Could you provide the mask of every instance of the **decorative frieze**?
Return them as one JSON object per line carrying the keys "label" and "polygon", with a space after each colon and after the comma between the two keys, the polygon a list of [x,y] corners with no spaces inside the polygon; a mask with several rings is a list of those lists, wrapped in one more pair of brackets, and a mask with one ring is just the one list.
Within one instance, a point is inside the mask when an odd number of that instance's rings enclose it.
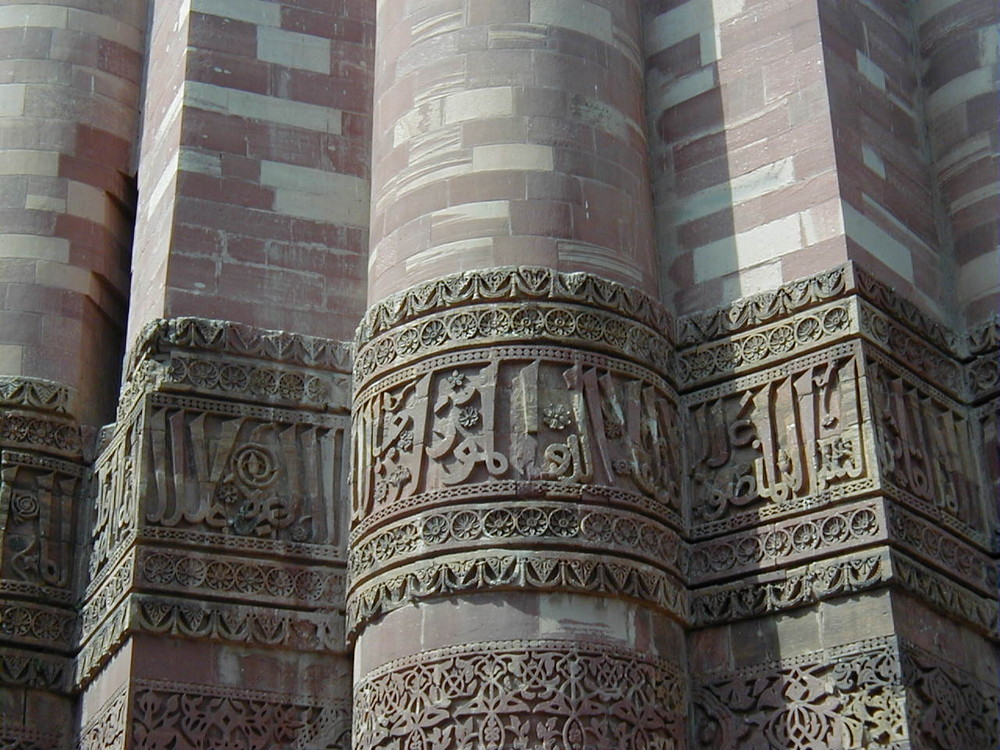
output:
{"label": "decorative frieze", "polygon": [[566,273],[543,267],[518,266],[469,271],[423,283],[389,296],[369,309],[359,326],[356,342],[359,349],[384,332],[422,316],[471,304],[501,302],[512,300],[562,302],[614,314],[639,323],[664,336],[670,336],[673,329],[672,319],[661,304],[636,289],[590,274],[580,272]]}
{"label": "decorative frieze", "polygon": [[813,557],[825,556],[885,540],[887,529],[881,502],[863,501],[779,522],[755,527],[751,530],[692,544],[687,572],[689,584],[703,584],[718,579],[750,574],[791,565]]}
{"label": "decorative frieze", "polygon": [[30,410],[65,414],[69,412],[72,395],[71,389],[58,383],[42,379],[13,376],[0,376],[0,408],[20,408]]}
{"label": "decorative frieze", "polygon": [[128,732],[128,684],[126,683],[117,689],[94,713],[86,725],[81,728],[76,745],[76,750],[121,750],[126,747],[126,739]]}
{"label": "decorative frieze", "polygon": [[856,308],[850,299],[810,309],[779,322],[757,327],[704,344],[683,350],[678,360],[676,379],[679,387],[688,388],[709,383],[825,347],[843,339],[857,329]]}
{"label": "decorative frieze", "polygon": [[981,495],[980,440],[967,408],[921,380],[916,379],[877,352],[868,351],[866,370],[872,402],[872,418],[878,467],[887,491],[926,515],[985,546],[988,531],[995,522],[995,512]]}
{"label": "decorative frieze", "polygon": [[353,521],[355,539],[392,514],[442,502],[440,493],[468,488],[475,497],[506,495],[511,482],[537,482],[536,490],[579,492],[579,487],[613,487],[634,504],[678,522],[680,509],[681,457],[680,421],[674,396],[661,379],[649,370],[598,354],[584,355],[565,348],[526,346],[466,351],[460,360],[447,356],[430,359],[360,391],[355,399],[355,481]]}
{"label": "decorative frieze", "polygon": [[383,665],[366,675],[355,685],[354,750],[402,750],[410,748],[449,750],[470,747],[493,748],[539,747],[622,747],[664,750],[684,746],[685,681],[676,665],[658,658],[601,644],[540,640],[478,643],[421,653]]}
{"label": "decorative frieze", "polygon": [[690,483],[691,533],[695,538],[778,518],[873,488],[870,434],[863,428],[867,410],[858,344],[848,343],[685,397]]}
{"label": "decorative frieze", "polygon": [[668,614],[682,622],[687,616],[687,593],[679,580],[657,567],[608,555],[551,552],[546,550],[528,550],[509,552],[490,550],[432,557],[415,564],[394,568],[385,574],[361,583],[353,582],[347,608],[348,632],[352,636],[371,620],[393,610],[420,600],[490,591],[517,589],[536,591],[583,593],[633,600]]}
{"label": "decorative frieze", "polygon": [[129,721],[122,724],[128,728],[131,743],[138,747],[240,748],[244,750],[294,750],[298,748],[322,748],[326,750],[351,750],[349,702],[345,699],[280,694],[255,690],[138,679],[134,686]]}
{"label": "decorative frieze", "polygon": [[907,688],[907,714],[910,736],[915,747],[948,748],[991,748],[1000,746],[1000,692],[995,684],[986,683],[972,675],[969,671],[906,641],[901,644],[901,658],[904,681]]}
{"label": "decorative frieze", "polygon": [[668,527],[639,514],[607,507],[598,509],[573,503],[546,503],[512,500],[500,506],[456,504],[421,513],[382,529],[351,549],[349,562],[352,580],[359,582],[383,571],[418,559],[430,553],[443,554],[464,550],[510,549],[516,547],[589,551],[598,555],[635,557],[662,567],[679,576],[685,563],[684,546],[678,534]]}
{"label": "decorative frieze", "polygon": [[738,300],[727,306],[680,318],[677,322],[675,339],[678,347],[685,348],[715,341],[741,331],[752,328],[841,297],[853,289],[853,265],[843,265],[818,274],[791,282],[769,291]]}
{"label": "decorative frieze", "polygon": [[885,548],[871,552],[855,553],[737,581],[733,583],[697,589],[691,592],[689,624],[699,627],[733,622],[814,604],[823,600],[852,594],[886,585],[891,579],[893,570],[889,551]]}
{"label": "decorative frieze", "polygon": [[766,747],[799,748],[826,747],[856,750],[873,747],[993,748],[1000,741],[996,687],[906,641],[889,636],[799,654],[776,661],[751,665],[731,673],[715,672],[694,676],[692,748]]}
{"label": "decorative frieze", "polygon": [[908,735],[905,692],[898,648],[894,638],[878,638],[842,647],[801,654],[788,659],[753,666],[731,674],[696,675],[693,690],[693,711],[692,746],[696,748],[772,747],[777,748],[841,748],[851,750],[873,747],[903,747]]}

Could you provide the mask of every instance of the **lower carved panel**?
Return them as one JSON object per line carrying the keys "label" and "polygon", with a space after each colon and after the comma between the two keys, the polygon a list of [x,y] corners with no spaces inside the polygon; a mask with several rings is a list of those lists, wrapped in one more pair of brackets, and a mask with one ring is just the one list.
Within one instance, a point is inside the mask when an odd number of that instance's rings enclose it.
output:
{"label": "lower carved panel", "polygon": [[957,748],[1000,748],[1000,694],[995,686],[986,685],[923,650],[908,644],[902,651],[903,672],[908,690],[908,714],[913,747],[940,750],[951,750]]}
{"label": "lower carved panel", "polygon": [[32,728],[9,725],[0,726],[0,750],[55,750],[65,746],[61,733],[38,731]]}
{"label": "lower carved panel", "polygon": [[673,665],[649,656],[596,644],[579,644],[563,641],[516,641],[482,643],[430,652],[389,663],[366,676],[355,688],[354,750],[436,750],[530,748],[599,748],[663,750],[683,747],[685,692],[683,680]]}
{"label": "lower carved panel", "polygon": [[876,747],[901,747],[906,738],[905,697],[896,639],[880,638],[847,647],[816,652],[718,677],[696,681],[694,697],[693,746],[697,748],[786,748],[800,750],[819,748],[850,749]]}
{"label": "lower carved panel", "polygon": [[198,750],[238,748],[244,750],[350,750],[350,711],[346,701],[196,685],[137,680],[132,702],[131,739],[134,747],[179,750]]}
{"label": "lower carved panel", "polygon": [[76,745],[76,750],[124,750],[126,735],[128,699],[128,685],[122,685],[98,710],[95,715],[81,730]]}

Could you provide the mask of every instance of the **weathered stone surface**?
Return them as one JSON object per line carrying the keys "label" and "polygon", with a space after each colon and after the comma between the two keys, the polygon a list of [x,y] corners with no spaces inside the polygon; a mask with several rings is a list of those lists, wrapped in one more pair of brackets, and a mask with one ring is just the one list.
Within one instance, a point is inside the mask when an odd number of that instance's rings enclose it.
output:
{"label": "weathered stone surface", "polygon": [[23,748],[357,748],[380,749],[996,747],[997,743],[1000,320],[996,315],[996,6],[980,0],[725,0],[338,0],[194,0],[187,2],[0,3],[0,746]]}

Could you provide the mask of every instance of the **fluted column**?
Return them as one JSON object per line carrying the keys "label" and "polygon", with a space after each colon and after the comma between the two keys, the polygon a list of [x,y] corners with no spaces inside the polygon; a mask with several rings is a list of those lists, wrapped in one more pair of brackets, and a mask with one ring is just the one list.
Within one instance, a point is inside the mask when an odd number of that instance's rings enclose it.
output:
{"label": "fluted column", "polygon": [[74,541],[79,513],[77,498],[84,462],[80,423],[93,427],[111,419],[117,387],[128,284],[127,261],[134,207],[133,150],[138,124],[145,4],[140,0],[54,0],[46,3],[14,1],[0,4],[0,707],[0,745],[25,748],[65,748],[73,740],[72,661],[77,548]]}
{"label": "fluted column", "polygon": [[975,324],[996,313],[1000,296],[1000,280],[996,271],[1000,249],[1000,180],[997,169],[997,153],[1000,140],[1000,99],[997,34],[1000,29],[1000,12],[995,3],[967,0],[933,3],[923,0],[914,4],[912,11],[923,65],[922,78],[930,143],[947,224],[954,247],[955,292],[959,311],[967,324]]}
{"label": "fluted column", "polygon": [[354,476],[348,626],[355,640],[354,747],[663,747],[683,744],[683,590],[679,582],[679,444],[676,397],[663,377],[670,367],[667,317],[646,293],[656,290],[645,167],[637,2],[451,0],[429,6],[390,0],[379,5],[374,136],[373,220],[368,313],[360,328],[355,369]]}

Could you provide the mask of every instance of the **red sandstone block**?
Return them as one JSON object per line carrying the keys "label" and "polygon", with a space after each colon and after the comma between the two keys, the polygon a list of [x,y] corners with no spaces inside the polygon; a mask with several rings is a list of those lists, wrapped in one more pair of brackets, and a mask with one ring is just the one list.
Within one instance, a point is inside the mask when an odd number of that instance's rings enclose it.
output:
{"label": "red sandstone block", "polygon": [[223,247],[232,247],[232,240],[227,238],[225,233],[203,227],[184,224],[175,224],[172,228],[172,246],[178,249],[179,253],[191,256],[195,255],[214,256],[220,255],[223,251]]}
{"label": "red sandstone block", "polygon": [[657,122],[656,129],[660,139],[667,143],[689,139],[694,136],[699,136],[718,129],[722,126],[724,115],[721,99],[718,91],[713,89],[664,110]]}
{"label": "red sandstone block", "polygon": [[7,308],[0,317],[0,340],[6,344],[40,344],[43,340],[41,326],[44,315],[14,310]]}
{"label": "red sandstone block", "polygon": [[982,154],[976,161],[966,162],[963,169],[951,173],[947,179],[941,181],[941,187],[947,201],[952,201],[1000,181],[1000,157],[995,154]]}
{"label": "red sandstone block", "polygon": [[49,55],[52,33],[51,29],[32,27],[17,27],[0,28],[0,60],[16,60],[49,59]]}
{"label": "red sandstone block", "polygon": [[673,146],[671,150],[673,164],[675,169],[680,170],[686,169],[712,159],[722,156],[727,153],[727,132],[717,132],[689,141],[685,141]]}
{"label": "red sandstone block", "polygon": [[614,214],[599,206],[585,205],[571,205],[573,238],[578,240],[613,249],[619,249],[622,245],[621,222],[631,220],[629,214],[620,212]]}
{"label": "red sandstone block", "polygon": [[356,18],[336,17],[326,13],[321,13],[303,9],[283,6],[281,12],[281,27],[284,29],[322,37],[335,41],[363,45],[374,45],[374,24]]}
{"label": "red sandstone block", "polygon": [[681,224],[677,228],[677,237],[680,247],[684,249],[692,249],[734,235],[733,208],[727,207],[703,217]]}
{"label": "red sandstone block", "polygon": [[74,341],[75,345],[68,348],[37,345],[26,346],[22,351],[21,364],[21,375],[29,377],[36,377],[63,382],[69,379],[75,381],[81,359],[80,346],[82,342],[82,338],[78,338]]}
{"label": "red sandstone block", "polygon": [[241,208],[220,203],[179,195],[176,204],[175,222],[212,229],[237,232],[248,236],[266,239],[291,239],[290,221],[288,217],[274,213]]}
{"label": "red sandstone block", "polygon": [[582,60],[601,70],[608,69],[611,57],[619,54],[618,52],[593,35],[557,26],[551,26],[548,30],[546,49],[558,53],[567,59],[575,59]]}
{"label": "red sandstone block", "polygon": [[75,155],[79,158],[89,160],[101,165],[113,166],[125,172],[131,155],[131,145],[124,139],[116,136],[106,131],[80,124],[76,129]]}
{"label": "red sandstone block", "polygon": [[363,114],[348,112],[344,112],[342,116],[342,135],[346,137],[357,138],[364,144],[370,143],[372,135],[372,120],[370,111]]}
{"label": "red sandstone block", "polygon": [[700,35],[694,35],[667,48],[657,51],[646,59],[647,70],[652,69],[670,79],[680,78],[702,68]]}
{"label": "red sandstone block", "polygon": [[805,249],[784,255],[780,259],[783,281],[789,281],[813,275],[829,269],[833,266],[848,260],[846,239],[841,235],[809,246]]}
{"label": "red sandstone block", "polygon": [[[553,172],[530,172],[524,174],[524,195],[528,200],[539,199],[549,199],[569,203],[581,204],[583,200],[583,189],[580,180],[574,176]],[[453,187],[453,196],[456,191]]]}
{"label": "red sandstone block", "polygon": [[102,39],[98,40],[97,63],[98,69],[109,73],[136,84],[140,84],[142,77],[142,54],[138,51],[112,41]]}
{"label": "red sandstone block", "polygon": [[795,179],[802,180],[815,176],[836,168],[836,163],[834,151],[830,144],[822,144],[799,152],[792,157]]}
{"label": "red sandstone block", "polygon": [[531,117],[537,116],[554,117],[565,117],[568,111],[568,95],[566,91],[546,89],[534,87],[520,89],[516,89],[514,93],[515,112],[520,115]]}
{"label": "red sandstone block", "polygon": [[391,233],[406,224],[434,211],[445,208],[450,204],[449,195],[449,185],[444,181],[432,183],[396,196],[385,211],[385,233]]}
{"label": "red sandstone block", "polygon": [[54,28],[52,32],[52,39],[50,47],[49,59],[62,61],[85,67],[98,68],[98,56],[99,38],[68,29]]}
{"label": "red sandstone block", "polygon": [[[536,116],[527,119],[527,143],[544,145],[593,153],[595,149],[595,131],[590,126],[564,118],[542,117]],[[613,154],[608,158],[614,158]]]}
{"label": "red sandstone block", "polygon": [[283,162],[295,165],[313,167],[318,164],[324,151],[322,147],[323,135],[317,132],[273,123],[250,121],[246,121],[247,155],[251,157],[265,160]]}
{"label": "red sandstone block", "polygon": [[[728,182],[730,178],[730,158],[719,158],[697,164],[687,169],[675,171],[675,185],[677,192],[681,195],[690,195],[713,186]],[[740,172],[749,171],[742,168],[742,164],[736,164],[736,170]],[[770,163],[770,159],[764,158],[761,163]],[[762,145],[759,149],[764,150]]]}
{"label": "red sandstone block", "polygon": [[969,134],[974,134],[986,132],[991,134],[991,141],[994,153],[997,149],[1000,131],[1000,95],[996,92],[982,94],[967,100],[965,104],[967,128]]}
{"label": "red sandstone block", "polygon": [[[959,265],[963,265],[986,253],[993,252],[995,248],[1000,247],[1000,219],[966,228],[962,231],[956,234],[954,241],[955,246],[956,260]],[[1000,206],[998,206],[998,214],[1000,214]]]}
{"label": "red sandstone block", "polygon": [[608,100],[612,94],[612,82],[605,67],[601,64],[587,63],[570,54],[556,54],[548,52],[536,51],[532,56],[535,62],[535,84],[543,88],[563,91],[571,96],[575,94],[601,100]]}
{"label": "red sandstone block", "polygon": [[320,135],[320,147],[322,151],[322,157],[319,162],[310,166],[339,174],[351,174],[364,180],[371,179],[371,148],[364,139],[351,137],[347,138],[337,135],[325,135]]}
{"label": "red sandstone block", "polygon": [[239,57],[256,59],[257,32],[254,24],[234,19],[193,12],[190,16],[189,47],[222,52]]}
{"label": "red sandstone block", "polygon": [[1000,201],[995,195],[991,195],[962,208],[952,213],[952,223],[956,233],[966,232],[973,228],[984,224],[997,222],[1000,211]]}
{"label": "red sandstone block", "polygon": [[34,283],[33,261],[28,261],[32,266],[30,279],[26,277],[23,283],[13,278],[8,279],[4,276],[5,280],[13,283],[6,284],[6,293],[4,297],[4,309],[31,312],[55,314],[78,318],[83,315],[83,296],[70,290],[44,286]]}
{"label": "red sandstone block", "polygon": [[216,292],[220,263],[219,258],[189,255],[184,253],[184,248],[175,246],[168,261],[167,277],[166,282],[168,287],[173,289],[196,290],[201,293],[212,294]]}
{"label": "red sandstone block", "polygon": [[[799,180],[791,185],[766,194],[755,200],[759,214],[757,224],[769,223],[783,217],[809,209],[838,196],[841,185],[841,175],[832,166],[829,170],[820,173],[808,180]],[[739,226],[739,231],[749,227]],[[742,205],[739,210],[742,214]]]}
{"label": "red sandstone block", "polygon": [[290,228],[289,239],[296,242],[319,244],[356,252],[367,250],[367,230],[363,228],[343,226],[326,222],[311,221],[306,219],[290,218],[289,222]]}
{"label": "red sandstone block", "polygon": [[231,153],[223,153],[221,156],[221,168],[223,176],[251,181],[252,182],[259,182],[260,176],[260,160],[250,158]]}
{"label": "red sandstone block", "polygon": [[574,237],[574,226],[570,204],[551,201],[515,201],[510,203],[510,215],[511,235],[535,235],[568,239]]}
{"label": "red sandstone block", "polygon": [[[549,173],[498,172],[500,173],[475,173],[453,177],[447,180],[448,197],[447,204],[452,205],[473,202],[493,200],[522,200],[526,197],[550,198],[557,200],[563,200],[554,189],[551,193],[541,188],[534,196],[526,188],[526,182],[530,183],[533,177],[540,175],[553,178],[562,176]],[[571,181],[571,178],[563,178],[564,181]]]}
{"label": "red sandstone block", "polygon": [[642,0],[641,5],[644,15],[648,18],[652,18],[689,3],[697,3],[701,0]]}
{"label": "red sandstone block", "polygon": [[187,67],[186,72],[188,80],[212,84],[224,87],[261,94],[268,94],[270,89],[270,65],[265,63],[213,50],[189,49],[187,56]]}
{"label": "red sandstone block", "polygon": [[266,264],[268,259],[265,240],[259,238],[247,237],[233,233],[219,233],[219,243],[225,247],[224,253],[227,258],[240,263],[253,264]]}
{"label": "red sandstone block", "polygon": [[339,252],[324,245],[297,243],[267,242],[265,252],[266,262],[269,267],[285,269],[301,273],[315,274],[325,279],[333,289],[346,283],[346,279],[340,274],[363,271],[363,262],[359,268],[357,253],[348,254]]}
{"label": "red sandstone block", "polygon": [[180,171],[177,184],[179,192],[191,197],[215,200],[247,208],[273,210],[275,190],[257,185],[241,180],[221,178],[199,173]]}
{"label": "red sandstone block", "polygon": [[218,295],[244,301],[244,304],[261,304],[266,307],[284,305],[295,308],[324,309],[324,287],[322,279],[313,276],[276,269],[232,263],[223,263],[219,271],[218,280]]}
{"label": "red sandstone block", "polygon": [[817,6],[815,0],[793,0],[793,2],[777,4],[771,13],[751,12],[724,23],[720,27],[721,45],[726,54],[768,43],[776,36],[788,36],[792,27],[816,18]]}

